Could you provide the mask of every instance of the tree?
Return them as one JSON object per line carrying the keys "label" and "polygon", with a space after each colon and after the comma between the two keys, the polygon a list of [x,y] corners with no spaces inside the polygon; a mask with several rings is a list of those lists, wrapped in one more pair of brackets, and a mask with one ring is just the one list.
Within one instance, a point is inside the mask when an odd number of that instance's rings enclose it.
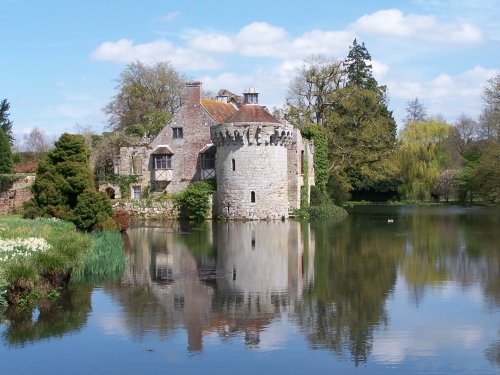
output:
{"label": "tree", "polygon": [[483,99],[484,105],[480,120],[481,126],[481,132],[482,138],[495,142],[500,142],[500,74],[498,74],[489,80],[483,91]]}
{"label": "tree", "polygon": [[330,57],[323,55],[314,55],[305,60],[303,65],[298,71],[296,76],[291,82],[288,89],[287,104],[288,108],[287,112],[286,119],[296,126],[313,123],[318,124],[323,124],[325,118],[326,112],[331,104],[331,94],[342,86],[342,67],[340,62]]}
{"label": "tree", "polygon": [[[40,162],[33,189],[34,197],[32,202],[28,205],[30,209],[35,205],[43,216],[54,216],[66,220],[73,221],[79,229],[86,230],[91,229],[90,224],[93,220],[102,221],[110,217],[109,202],[104,202],[102,196],[97,193],[93,181],[89,161],[89,152],[85,144],[84,136],[64,133],[55,144],[55,148],[48,153],[44,160]],[[89,218],[92,214],[94,219]],[[88,203],[92,201],[92,206]]]}
{"label": "tree", "polygon": [[146,129],[149,136],[155,136],[164,125],[182,106],[185,87],[185,78],[173,69],[169,62],[159,62],[153,65],[146,65],[138,60],[128,65],[117,80],[117,87],[118,93],[114,98],[104,109],[105,113],[109,115],[110,126],[115,130],[123,130],[132,125],[140,124]]}
{"label": "tree", "polygon": [[451,196],[456,190],[456,172],[451,169],[444,169],[441,173],[437,179],[436,183],[434,187],[434,191],[439,197],[443,196],[447,203]]}
{"label": "tree", "polygon": [[347,57],[343,62],[345,71],[347,78],[347,85],[353,85],[363,89],[382,93],[386,91],[384,86],[379,87],[377,82],[372,74],[371,57],[363,42],[360,46],[355,38],[353,44],[349,49],[349,53]]}
{"label": "tree", "polygon": [[400,169],[400,175],[402,180],[401,193],[406,199],[426,200],[430,199],[435,185],[442,170],[448,166],[449,161],[449,156],[446,151],[445,143],[452,130],[452,126],[444,123],[430,120],[422,123],[411,122],[400,132],[400,146],[397,154],[397,158]]}
{"label": "tree", "polygon": [[1,128],[0,131],[0,173],[11,173],[12,171],[13,160],[10,141],[8,136],[4,132]]}
{"label": "tree", "polygon": [[406,103],[407,105],[406,110],[407,114],[404,120],[405,125],[411,122],[422,122],[426,120],[427,116],[426,109],[424,105],[418,100],[418,96],[415,99],[411,100]]}
{"label": "tree", "polygon": [[500,205],[500,143],[491,143],[482,151],[482,155],[478,162],[471,171],[470,186],[475,198],[479,199],[482,203],[490,205]]}
{"label": "tree", "polygon": [[379,93],[356,86],[347,86],[336,93],[332,110],[327,119],[326,130],[329,146],[330,175],[348,175],[351,188],[360,189],[373,187],[376,183],[391,177],[387,174],[387,170],[384,166],[384,160],[388,159],[395,150],[396,140],[396,123],[387,110],[385,104],[381,102]]}
{"label": "tree", "polygon": [[53,143],[49,139],[45,132],[35,127],[32,131],[24,136],[25,150],[33,154],[34,159],[38,159],[42,155],[49,151]]}
{"label": "tree", "polygon": [[10,105],[7,100],[8,99],[3,99],[0,104],[0,128],[9,139],[9,144],[13,145],[14,138],[12,134],[12,122],[13,121],[9,120],[9,115],[8,110],[10,109]]}

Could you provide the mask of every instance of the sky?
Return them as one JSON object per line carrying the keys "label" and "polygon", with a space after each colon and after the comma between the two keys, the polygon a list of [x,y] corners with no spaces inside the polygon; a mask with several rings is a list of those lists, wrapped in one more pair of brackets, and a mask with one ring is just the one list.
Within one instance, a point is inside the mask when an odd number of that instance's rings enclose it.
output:
{"label": "sky", "polygon": [[439,115],[452,124],[462,113],[477,119],[482,107],[481,93],[488,80],[500,72],[500,0],[353,0],[349,1],[329,0],[288,1],[276,0],[218,1],[186,0],[0,0],[0,99],[8,99],[15,137],[20,140],[36,126],[54,138],[65,132],[74,133],[90,127],[96,134],[108,130],[108,120],[102,109],[116,94],[116,80],[130,62],[140,60],[147,63],[169,61],[177,71],[203,84],[203,89],[217,92],[222,87],[238,94],[251,85],[260,93],[259,102],[271,108],[285,103],[289,83],[307,57],[320,53],[339,59],[345,59],[354,39],[364,43],[371,56],[375,79],[388,88],[389,106],[400,128],[408,101],[417,97],[431,115]]}

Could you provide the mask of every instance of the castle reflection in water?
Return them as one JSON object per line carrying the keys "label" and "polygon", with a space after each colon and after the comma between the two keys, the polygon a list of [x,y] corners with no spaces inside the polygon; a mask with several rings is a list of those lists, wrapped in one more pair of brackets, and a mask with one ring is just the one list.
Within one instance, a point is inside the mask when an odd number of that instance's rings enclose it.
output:
{"label": "castle reflection in water", "polygon": [[[153,331],[161,335],[167,335],[178,327],[184,327],[188,337],[188,350],[200,352],[203,348],[203,336],[214,333],[222,337],[242,336],[246,347],[251,348],[259,345],[262,330],[274,320],[293,311],[295,303],[302,298],[303,289],[314,281],[314,240],[311,235],[309,225],[296,222],[250,222],[235,222],[209,223],[202,227],[183,231],[179,223],[156,224],[129,229],[126,256],[126,268],[120,286],[106,286],[107,290],[124,306],[125,325],[137,338]],[[132,287],[123,288],[124,284]]]}

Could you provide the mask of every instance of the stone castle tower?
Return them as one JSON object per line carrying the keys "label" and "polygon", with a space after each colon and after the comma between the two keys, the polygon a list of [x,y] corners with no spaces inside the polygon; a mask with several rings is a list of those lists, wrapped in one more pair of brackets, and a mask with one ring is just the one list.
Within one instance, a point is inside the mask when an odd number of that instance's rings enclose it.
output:
{"label": "stone castle tower", "polygon": [[253,89],[248,89],[244,96],[244,105],[233,115],[220,124],[212,126],[210,130],[212,143],[217,147],[216,160],[216,167],[217,191],[214,198],[215,214],[230,219],[278,219],[287,218],[289,209],[287,163],[287,148],[293,140],[293,127],[281,123],[265,109],[258,104],[258,93]]}

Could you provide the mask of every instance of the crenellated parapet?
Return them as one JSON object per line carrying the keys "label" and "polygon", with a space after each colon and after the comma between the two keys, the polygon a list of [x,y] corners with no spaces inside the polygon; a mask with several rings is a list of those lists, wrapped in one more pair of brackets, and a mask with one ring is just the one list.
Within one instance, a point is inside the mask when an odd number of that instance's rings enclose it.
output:
{"label": "crenellated parapet", "polygon": [[293,130],[291,126],[282,124],[268,123],[264,123],[238,124],[231,123],[216,125],[211,127],[211,137],[212,143],[216,146],[243,145],[250,146],[254,145],[258,146],[262,145],[267,146],[282,146],[286,147],[293,141]]}

